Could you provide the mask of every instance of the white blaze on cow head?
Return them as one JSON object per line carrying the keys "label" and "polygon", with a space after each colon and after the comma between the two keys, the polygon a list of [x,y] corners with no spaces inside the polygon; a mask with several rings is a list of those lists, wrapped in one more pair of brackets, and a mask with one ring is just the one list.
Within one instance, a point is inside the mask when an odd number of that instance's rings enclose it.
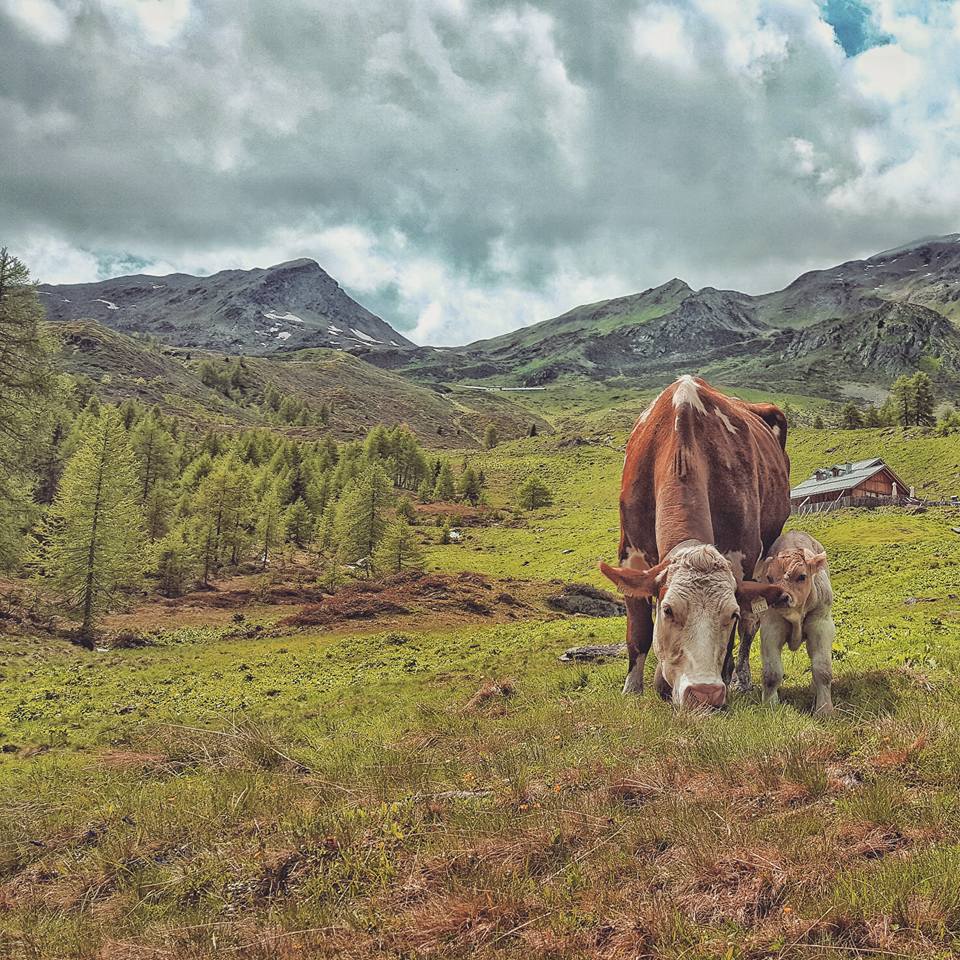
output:
{"label": "white blaze on cow head", "polygon": [[775,602],[781,599],[779,588],[758,584],[739,584],[730,564],[713,545],[699,544],[674,550],[666,560],[646,570],[600,564],[600,570],[627,596],[658,599],[658,611],[654,627],[653,644],[658,661],[661,693],[678,706],[718,708],[726,704],[726,688],[723,671],[731,640],[741,614],[741,605],[763,596]]}
{"label": "white blaze on cow head", "polygon": [[785,550],[763,561],[760,572],[768,584],[774,584],[780,587],[789,599],[788,604],[789,608],[803,610],[809,599],[816,574],[826,568],[827,557],[825,552],[816,553],[809,548]]}
{"label": "white blaze on cow head", "polygon": [[726,703],[726,690],[722,673],[730,639],[740,613],[736,592],[737,582],[729,563],[712,545],[696,545],[675,550],[666,561],[646,571],[600,565],[602,570],[626,595],[658,598],[658,612],[654,628],[653,644],[663,682],[670,688],[670,697],[676,705],[720,707]]}

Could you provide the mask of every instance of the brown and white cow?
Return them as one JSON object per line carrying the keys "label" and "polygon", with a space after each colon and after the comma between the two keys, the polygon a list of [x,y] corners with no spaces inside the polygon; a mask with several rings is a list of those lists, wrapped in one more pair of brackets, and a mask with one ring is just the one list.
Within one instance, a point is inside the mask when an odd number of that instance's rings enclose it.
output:
{"label": "brown and white cow", "polygon": [[[757,625],[750,608],[756,599],[782,604],[786,599],[778,586],[748,581],[760,559],[779,534],[790,510],[785,416],[774,405],[753,405],[721,394],[702,379],[683,375],[655,399],[640,417],[628,442],[620,495],[621,535],[618,567],[600,566],[627,598],[629,670],[623,692],[642,692],[645,660],[652,642],[658,661],[655,683],[658,692],[678,705],[724,706],[731,677],[733,638],[739,624],[741,632],[741,657],[749,683],[749,644]],[[653,600],[658,604],[658,617],[653,621]]]}
{"label": "brown and white cow", "polygon": [[836,632],[832,612],[833,593],[828,570],[826,551],[817,540],[805,532],[793,530],[785,533],[776,540],[758,569],[758,574],[769,583],[779,586],[790,598],[786,606],[770,609],[761,614],[760,620],[763,673],[763,701],[773,706],[778,703],[778,690],[783,680],[782,648],[785,644],[794,652],[805,642],[810,656],[814,699],[813,712],[822,716],[832,714],[832,648]]}

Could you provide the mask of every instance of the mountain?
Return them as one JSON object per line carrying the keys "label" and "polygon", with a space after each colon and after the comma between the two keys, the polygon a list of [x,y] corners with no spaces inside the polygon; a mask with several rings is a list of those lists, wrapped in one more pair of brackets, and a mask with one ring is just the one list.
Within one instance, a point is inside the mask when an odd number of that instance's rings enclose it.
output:
{"label": "mountain", "polygon": [[960,379],[960,233],[941,237],[926,238],[874,256],[803,274],[782,290],[758,296],[708,287],[696,291],[677,278],[641,293],[577,307],[557,317],[505,335],[456,348],[381,351],[368,359],[426,382],[486,381],[538,386],[569,376],[603,380],[624,376],[641,385],[653,384],[676,372],[695,370],[731,385],[761,384],[831,397],[848,393],[873,396],[898,375],[924,366],[950,385]]}
{"label": "mountain", "polygon": [[150,334],[171,345],[239,354],[266,354],[307,347],[323,347],[368,352],[385,347],[411,347],[412,343],[349,296],[314,260],[300,259],[263,269],[226,270],[203,278],[179,273],[160,277],[143,275],[126,276],[90,284],[40,285],[38,289],[51,322],[92,319],[122,333]]}
{"label": "mountain", "polygon": [[[407,424],[428,447],[479,447],[486,424],[493,422],[502,438],[524,437],[534,423],[539,433],[553,432],[547,420],[517,404],[510,394],[466,389],[431,389],[381,369],[345,351],[318,348],[270,356],[234,358],[225,355],[158,345],[142,335],[129,336],[91,320],[65,321],[58,329],[63,370],[81,378],[86,388],[115,403],[131,397],[203,428],[215,424],[225,429],[269,426],[306,439],[330,435],[339,440],[360,439],[375,425]],[[331,409],[329,424],[302,427],[277,423],[261,403],[268,385],[307,404],[316,413],[325,405]],[[220,391],[204,382],[205,365],[242,364],[243,391]]]}

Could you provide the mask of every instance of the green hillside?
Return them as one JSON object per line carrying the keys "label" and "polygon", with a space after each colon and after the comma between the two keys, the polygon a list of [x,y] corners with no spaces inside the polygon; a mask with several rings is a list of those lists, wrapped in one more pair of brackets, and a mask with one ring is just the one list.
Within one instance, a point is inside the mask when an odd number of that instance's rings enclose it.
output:
{"label": "green hillside", "polygon": [[[313,349],[276,358],[254,357],[237,358],[200,351],[176,350],[116,332],[92,321],[76,321],[55,326],[62,343],[62,366],[69,373],[90,378],[94,389],[105,399],[118,401],[131,397],[202,426],[211,422],[229,426],[257,426],[265,422],[259,403],[268,384],[303,401],[317,412],[325,404],[334,410],[328,427],[290,428],[302,436],[329,434],[338,439],[362,438],[374,425],[407,423],[424,443],[438,447],[459,447],[479,444],[487,423],[494,423],[503,438],[524,436],[533,423],[541,433],[551,429],[544,418],[517,405],[508,394],[444,388],[440,390],[424,387],[339,350]],[[230,394],[206,386],[201,377],[203,363],[227,366],[242,363],[243,388]]]}

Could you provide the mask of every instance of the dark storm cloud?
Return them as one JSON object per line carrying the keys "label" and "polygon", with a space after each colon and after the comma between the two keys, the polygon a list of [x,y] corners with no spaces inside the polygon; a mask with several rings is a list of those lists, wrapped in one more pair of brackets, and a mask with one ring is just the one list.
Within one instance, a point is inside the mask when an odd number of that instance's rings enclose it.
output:
{"label": "dark storm cloud", "polygon": [[[164,0],[0,0],[0,124],[0,213],[7,243],[32,255],[37,272],[53,279],[86,279],[133,263],[200,271],[309,254],[396,325],[444,342],[470,339],[536,320],[580,300],[625,293],[680,274],[692,282],[758,288],[788,281],[800,269],[892,245],[917,234],[955,230],[960,199],[948,194],[930,204],[917,165],[940,178],[950,175],[955,116],[949,115],[936,142],[918,131],[932,70],[956,88],[949,57],[960,43],[953,5],[925,24],[899,9],[830,0],[825,23],[814,0],[694,0],[593,5],[572,1],[532,4],[361,0],[354,4]],[[894,35],[902,24],[905,40],[849,59],[835,37]],[[953,31],[941,54],[921,62],[922,28]],[[885,81],[893,69],[919,72],[907,93]]]}

